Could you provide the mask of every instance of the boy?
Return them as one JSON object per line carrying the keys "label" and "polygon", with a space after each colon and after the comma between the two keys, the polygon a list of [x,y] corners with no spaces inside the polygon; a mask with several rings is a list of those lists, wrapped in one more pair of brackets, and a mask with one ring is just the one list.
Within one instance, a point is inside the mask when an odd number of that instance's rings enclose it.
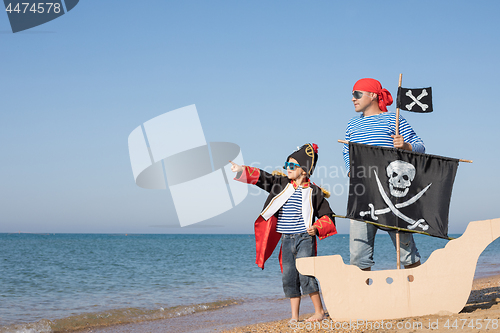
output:
{"label": "boy", "polygon": [[[295,264],[295,258],[315,256],[317,248],[316,235],[320,236],[320,240],[337,233],[332,212],[323,192],[318,186],[310,182],[309,178],[312,174],[317,162],[317,144],[306,144],[288,156],[284,167],[287,171],[287,175],[272,175],[260,169],[247,166],[241,166],[232,162],[231,170],[237,173],[235,180],[256,185],[269,193],[263,210],[255,222],[256,252],[256,264],[263,269],[265,261],[270,257],[281,238],[282,243],[279,257],[282,271],[282,279],[285,296],[290,298],[292,315],[292,320],[299,320],[301,286],[303,294],[309,294],[316,312],[306,321],[319,321],[325,318],[324,311],[319,293],[318,283],[314,277],[301,275],[297,270]],[[313,223],[313,217],[319,218]]]}

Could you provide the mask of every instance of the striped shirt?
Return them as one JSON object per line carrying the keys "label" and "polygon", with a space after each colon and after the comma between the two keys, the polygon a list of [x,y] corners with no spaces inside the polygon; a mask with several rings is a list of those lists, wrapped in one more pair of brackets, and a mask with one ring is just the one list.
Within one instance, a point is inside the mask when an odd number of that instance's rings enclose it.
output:
{"label": "striped shirt", "polygon": [[291,234],[302,233],[307,232],[302,214],[302,187],[298,186],[294,193],[290,197],[282,207],[279,212],[276,230],[278,233]]}
{"label": "striped shirt", "polygon": [[[362,115],[351,119],[347,125],[345,137],[347,141],[385,147],[393,147],[393,139],[390,135],[395,135],[396,117],[395,113],[384,112],[379,114],[365,117]],[[404,141],[412,145],[412,151],[421,153],[425,153],[425,146],[422,140],[414,131],[407,121],[400,115],[399,118],[399,134],[403,136]],[[344,143],[343,152],[343,156],[347,171],[350,169],[349,158],[349,145]]]}

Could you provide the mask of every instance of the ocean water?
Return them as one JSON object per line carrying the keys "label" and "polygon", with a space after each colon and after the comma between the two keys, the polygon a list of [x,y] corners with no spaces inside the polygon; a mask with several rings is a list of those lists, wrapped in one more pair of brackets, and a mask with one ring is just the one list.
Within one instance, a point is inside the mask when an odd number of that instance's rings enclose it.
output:
{"label": "ocean water", "polygon": [[[277,249],[266,265],[266,269],[262,270],[255,265],[255,247],[253,235],[183,235],[149,234],[0,234],[0,332],[48,332],[124,322],[134,322],[183,315],[230,305],[236,300],[251,300],[283,297]],[[487,247],[479,259],[475,277],[500,274],[500,243],[498,239]],[[394,269],[396,256],[390,237],[383,231],[376,238],[375,256],[376,264],[375,269]],[[349,235],[336,235],[318,242],[318,255],[341,254],[345,263],[349,262]],[[416,235],[416,241],[424,262],[434,250],[445,246],[448,240]]]}

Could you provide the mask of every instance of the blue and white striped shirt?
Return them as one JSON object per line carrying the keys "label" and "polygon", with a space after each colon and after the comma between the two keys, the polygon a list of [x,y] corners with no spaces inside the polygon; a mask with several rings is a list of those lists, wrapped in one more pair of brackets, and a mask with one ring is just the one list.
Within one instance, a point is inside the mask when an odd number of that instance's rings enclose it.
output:
{"label": "blue and white striped shirt", "polygon": [[[362,115],[351,119],[347,124],[345,140],[353,142],[393,148],[393,139],[390,135],[395,135],[396,127],[396,113],[383,112],[379,114],[365,117]],[[425,153],[425,146],[422,140],[414,131],[407,121],[400,115],[399,118],[399,134],[403,136],[405,142],[410,143],[414,152]],[[344,143],[343,152],[343,156],[347,171],[350,171],[349,156],[349,145]]]}
{"label": "blue and white striped shirt", "polygon": [[302,214],[302,187],[298,186],[294,193],[290,197],[282,207],[279,213],[276,230],[278,233],[291,234],[302,233],[307,232]]}

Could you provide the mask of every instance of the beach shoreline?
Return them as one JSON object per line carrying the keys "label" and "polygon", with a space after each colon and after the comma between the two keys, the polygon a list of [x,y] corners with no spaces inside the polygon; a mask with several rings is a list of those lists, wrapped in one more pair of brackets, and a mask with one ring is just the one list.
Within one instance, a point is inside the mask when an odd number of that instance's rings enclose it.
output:
{"label": "beach shoreline", "polygon": [[225,333],[270,332],[378,332],[448,332],[455,329],[461,332],[474,332],[487,330],[492,332],[500,331],[500,275],[478,277],[474,279],[471,294],[464,309],[458,314],[444,314],[405,318],[393,320],[367,322],[343,323],[327,320],[315,325],[304,321],[314,310],[309,299],[305,297],[301,306],[301,321],[294,324],[289,324],[290,308],[289,301],[283,298],[274,300],[265,299],[244,301],[237,304],[210,311],[202,312],[174,318],[106,327],[90,328],[78,331],[88,333],[170,332],[191,333],[221,332]]}
{"label": "beach shoreline", "polygon": [[255,324],[223,331],[223,333],[272,332],[362,332],[434,332],[448,332],[453,331],[468,332],[489,331],[496,332],[500,331],[500,274],[491,276],[485,276],[474,279],[470,296],[464,308],[457,314],[445,313],[415,317],[402,318],[393,320],[338,322],[329,319],[316,325],[304,321],[308,314],[302,315],[299,323],[289,323],[288,318],[278,321]]}

